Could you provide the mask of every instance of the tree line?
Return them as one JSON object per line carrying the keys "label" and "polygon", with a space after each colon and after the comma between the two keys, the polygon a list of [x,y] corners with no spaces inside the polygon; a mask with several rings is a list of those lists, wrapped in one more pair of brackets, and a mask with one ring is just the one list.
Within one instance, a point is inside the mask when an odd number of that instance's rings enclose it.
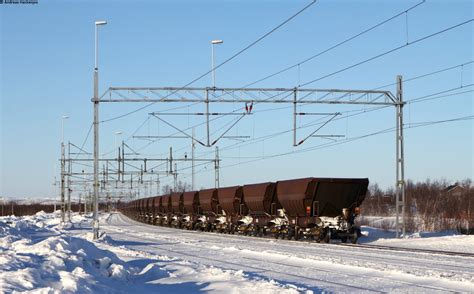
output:
{"label": "tree line", "polygon": [[[432,180],[428,179],[420,182],[407,181],[405,190],[406,204],[406,224],[408,232],[423,231],[433,232],[445,230],[457,230],[463,233],[469,229],[474,234],[474,187],[470,178],[453,184],[448,183],[446,180]],[[362,216],[371,216],[392,217],[396,214],[395,205],[396,200],[395,195],[395,190],[392,188],[382,189],[377,184],[369,185],[368,192],[366,198],[361,206]],[[388,226],[386,223],[381,226]]]}

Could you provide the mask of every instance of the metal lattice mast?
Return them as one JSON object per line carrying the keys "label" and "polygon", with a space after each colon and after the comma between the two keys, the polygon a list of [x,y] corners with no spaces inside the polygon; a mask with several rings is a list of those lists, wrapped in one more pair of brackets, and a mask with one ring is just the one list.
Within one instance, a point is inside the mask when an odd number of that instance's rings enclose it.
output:
{"label": "metal lattice mast", "polygon": [[397,90],[396,119],[396,237],[405,236],[406,232],[405,219],[405,190],[404,167],[404,147],[403,124],[403,92],[402,77],[400,74],[397,78]]}
{"label": "metal lattice mast", "polygon": [[67,154],[68,162],[67,183],[67,216],[68,222],[71,222],[71,179],[72,167],[70,159],[70,142],[68,142],[68,150]]}
{"label": "metal lattice mast", "polygon": [[219,170],[219,150],[218,146],[216,146],[215,151],[215,188],[219,188],[220,187]]}
{"label": "metal lattice mast", "polygon": [[191,157],[192,163],[192,183],[191,188],[194,192],[195,186],[195,142],[194,138],[195,136],[194,127],[192,130],[192,142],[191,146],[192,150],[192,159]]}
{"label": "metal lattice mast", "polygon": [[61,177],[60,181],[61,199],[61,223],[64,224],[65,220],[65,164],[66,160],[65,159],[65,149],[64,142],[61,142]]}

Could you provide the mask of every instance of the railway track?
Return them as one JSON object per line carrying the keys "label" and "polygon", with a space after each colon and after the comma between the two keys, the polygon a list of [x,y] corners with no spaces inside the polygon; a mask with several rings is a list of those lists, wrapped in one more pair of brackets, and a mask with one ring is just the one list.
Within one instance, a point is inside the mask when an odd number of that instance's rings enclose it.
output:
{"label": "railway track", "polygon": [[[420,253],[433,254],[453,256],[468,257],[474,258],[474,253],[462,252],[440,250],[428,249],[403,247],[382,245],[368,244],[362,244],[340,243],[329,243],[329,245],[342,246],[349,247],[364,248],[376,250],[385,250],[403,252]],[[248,235],[238,234],[228,234],[228,236],[240,236],[240,237],[253,239],[257,238],[265,240],[273,240],[276,238],[273,236],[266,236],[260,237]],[[287,242],[304,243],[315,244],[319,244],[319,243],[305,239],[297,240],[293,240],[281,239]],[[181,229],[164,226],[151,225],[147,223],[138,222],[138,223],[157,227],[161,227],[170,228],[178,230],[182,230]],[[221,233],[211,232],[211,234],[219,234]],[[222,233],[223,235],[227,234]]]}
{"label": "railway track", "polygon": [[391,246],[374,246],[363,244],[354,245],[335,242],[331,244],[320,244],[306,240],[299,241],[291,240],[276,240],[272,238],[262,238],[250,236],[209,233],[202,234],[195,231],[181,230],[167,227],[146,225],[118,214],[110,217],[105,223],[103,228],[115,243],[111,245],[125,244],[127,248],[154,254],[179,258],[211,266],[240,271],[253,276],[291,284],[318,292],[325,290],[331,292],[387,292],[400,291],[430,293],[469,292],[473,269],[470,265],[472,255],[454,254],[460,256],[450,256],[442,251],[436,256],[430,251],[413,250],[409,248],[385,248]]}
{"label": "railway track", "polygon": [[431,254],[448,255],[453,256],[470,257],[474,258],[474,254],[473,253],[438,250],[429,249],[413,248],[401,247],[381,245],[365,244],[351,244],[341,243],[337,245],[351,247],[364,248],[378,250],[387,250],[394,251],[411,252]]}

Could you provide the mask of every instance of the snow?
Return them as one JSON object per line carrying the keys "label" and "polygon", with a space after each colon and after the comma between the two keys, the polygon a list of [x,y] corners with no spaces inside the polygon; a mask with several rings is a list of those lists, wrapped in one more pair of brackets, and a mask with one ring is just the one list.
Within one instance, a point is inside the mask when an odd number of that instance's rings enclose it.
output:
{"label": "snow", "polygon": [[282,285],[274,281],[251,277],[244,272],[203,265],[195,262],[128,249],[123,244],[116,247],[107,243],[112,241],[105,233],[97,243],[92,242],[86,229],[90,219],[74,216],[73,225],[66,228],[59,228],[57,216],[40,213],[32,217],[4,217],[0,219],[0,293],[32,290],[36,293],[61,293],[65,292],[84,293],[129,293],[135,291],[142,293],[161,291],[166,292],[172,289],[174,293],[185,293],[201,291],[207,291],[219,293],[247,293],[252,290],[261,293],[297,293],[298,289],[292,286]]}
{"label": "snow", "polygon": [[395,238],[395,232],[391,231],[385,231],[371,227],[363,227],[362,232],[366,237],[360,239],[360,243],[389,246],[395,246],[407,248],[421,249],[438,250],[457,252],[465,252],[474,254],[474,236],[470,235],[461,235],[454,231],[434,232],[420,232],[408,235],[406,238],[398,239]]}
{"label": "snow", "polygon": [[[449,291],[472,292],[474,288],[474,257],[396,251],[378,250],[333,244],[322,244],[188,231],[147,225],[136,222],[118,213],[101,215],[101,238],[93,242],[90,232],[90,216],[73,215],[72,225],[60,226],[58,214],[39,213],[33,216],[17,217],[0,217],[0,293],[23,292],[44,293],[188,293],[201,292],[224,293],[309,293],[332,292],[445,292]],[[368,236],[361,239],[361,243],[474,253],[474,236],[462,236],[447,232],[436,234],[417,234],[404,239],[395,239],[393,233],[363,226],[363,232]]]}

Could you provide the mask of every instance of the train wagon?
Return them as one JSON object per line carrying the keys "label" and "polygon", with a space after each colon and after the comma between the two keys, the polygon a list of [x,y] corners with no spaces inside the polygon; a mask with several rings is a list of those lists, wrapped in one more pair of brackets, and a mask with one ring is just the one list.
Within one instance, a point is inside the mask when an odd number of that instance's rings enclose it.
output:
{"label": "train wagon", "polygon": [[171,205],[171,215],[170,226],[176,228],[181,228],[181,226],[182,220],[181,220],[183,209],[183,198],[182,200],[183,193],[181,192],[177,192],[175,193],[171,193],[170,197]]}
{"label": "train wagon", "polygon": [[144,221],[145,219],[145,214],[146,214],[144,202],[145,202],[145,199],[139,199],[139,211],[138,220],[140,221]]}
{"label": "train wagon", "polygon": [[171,211],[171,199],[170,195],[162,195],[164,196],[159,196],[159,210],[158,223],[159,225],[168,226],[170,225]]}
{"label": "train wagon", "polygon": [[217,216],[214,221],[214,227],[216,231],[223,233],[234,233],[239,219],[241,215],[247,213],[247,208],[243,200],[243,192],[241,186],[235,186],[231,187],[221,188],[217,189],[218,205],[220,213]]}
{"label": "train wagon", "polygon": [[192,191],[190,192],[184,192],[182,198],[183,208],[182,223],[182,227],[190,230],[194,228],[194,225],[200,213],[199,192]]}
{"label": "train wagon", "polygon": [[281,221],[285,221],[276,214],[281,213],[282,207],[276,196],[276,183],[266,182],[267,183],[252,184],[243,186],[243,201],[245,204],[247,209],[246,213],[242,213],[238,223],[238,231],[245,235],[257,235],[262,236],[271,233],[275,234],[279,232],[282,225],[287,225]]}
{"label": "train wagon", "polygon": [[294,239],[307,238],[328,242],[332,238],[341,239],[344,243],[349,237],[354,244],[360,235],[360,229],[354,225],[354,219],[358,212],[358,208],[364,199],[367,189],[368,183],[368,179],[345,179],[323,178],[305,178],[303,179],[280,181],[277,184],[277,197],[283,208],[285,216],[288,220],[288,225],[282,227],[279,233],[280,236]]}
{"label": "train wagon", "polygon": [[152,199],[151,215],[152,215],[150,224],[151,224],[155,225],[158,221],[159,203],[160,197],[158,196],[150,198]]}
{"label": "train wagon", "polygon": [[208,189],[199,191],[199,195],[200,211],[198,216],[194,225],[194,229],[205,231],[213,231],[214,227],[214,223],[217,217],[222,212],[219,206],[219,203],[217,195],[217,189]]}
{"label": "train wagon", "polygon": [[153,207],[153,198],[146,198],[145,200],[144,198],[145,204],[145,222],[151,224],[153,219],[153,211],[152,213]]}

